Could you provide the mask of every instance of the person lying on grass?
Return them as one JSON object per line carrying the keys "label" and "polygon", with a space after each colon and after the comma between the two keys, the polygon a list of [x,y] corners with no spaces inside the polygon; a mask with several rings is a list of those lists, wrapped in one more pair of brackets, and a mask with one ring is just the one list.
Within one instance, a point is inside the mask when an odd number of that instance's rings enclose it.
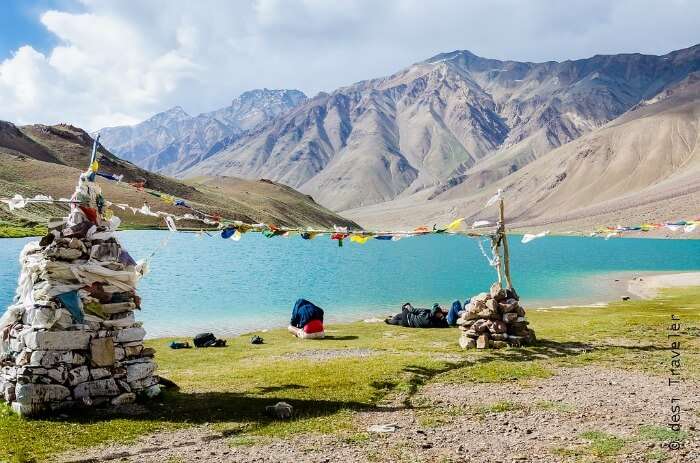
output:
{"label": "person lying on grass", "polygon": [[303,299],[298,299],[294,306],[288,330],[294,335],[303,339],[319,339],[325,336],[323,324],[324,310],[307,300]]}
{"label": "person lying on grass", "polygon": [[415,308],[409,303],[405,303],[402,307],[402,311],[392,317],[386,319],[385,323],[392,325],[415,328],[446,328],[449,326],[446,318],[447,314],[438,304],[434,304],[432,309],[420,308]]}

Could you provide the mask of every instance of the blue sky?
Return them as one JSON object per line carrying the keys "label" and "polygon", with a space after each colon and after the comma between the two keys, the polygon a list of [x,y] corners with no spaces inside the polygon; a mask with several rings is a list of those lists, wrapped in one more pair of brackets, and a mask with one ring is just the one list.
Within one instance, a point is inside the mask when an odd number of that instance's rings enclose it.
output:
{"label": "blue sky", "polygon": [[430,0],[64,0],[0,0],[0,119],[23,124],[68,122],[92,130],[107,126],[135,123],[178,104],[192,114],[223,107],[241,92],[255,88],[297,88],[311,95],[361,80],[387,75],[441,52],[464,49],[489,58],[540,61],[586,58],[596,54],[631,52],[661,54],[700,43],[700,0]]}
{"label": "blue sky", "polygon": [[59,8],[69,9],[76,12],[80,6],[73,2],[54,0],[31,1],[23,0],[1,0],[0,5],[0,61],[7,58],[22,45],[30,44],[36,49],[42,52],[47,52],[58,43],[57,37],[52,34],[40,23],[40,15],[47,10]]}

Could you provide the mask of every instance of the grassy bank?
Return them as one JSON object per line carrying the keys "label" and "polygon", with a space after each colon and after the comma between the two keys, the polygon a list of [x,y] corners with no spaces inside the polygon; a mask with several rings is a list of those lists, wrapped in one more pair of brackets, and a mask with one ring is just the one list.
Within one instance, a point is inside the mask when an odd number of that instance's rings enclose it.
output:
{"label": "grassy bank", "polygon": [[[689,378],[700,378],[700,288],[667,292],[655,300],[613,303],[610,307],[539,311],[531,310],[527,315],[540,340],[536,346],[487,352],[462,351],[457,347],[458,329],[414,330],[377,324],[356,323],[328,326],[328,339],[320,341],[299,341],[281,329],[259,334],[265,338],[264,345],[250,345],[248,336],[231,339],[227,348],[198,350],[169,350],[169,339],[148,341],[158,352],[159,373],[180,385],[180,391],[168,391],[161,399],[126,410],[123,414],[75,413],[52,419],[24,421],[0,407],[0,460],[44,460],[61,451],[113,441],[126,441],[157,430],[180,428],[207,423],[224,433],[234,445],[310,432],[336,434],[350,441],[363,438],[364,425],[353,420],[356,412],[375,409],[377,404],[388,401],[403,406],[414,406],[413,397],[422,386],[429,383],[459,383],[508,382],[519,385],[554,374],[560,367],[589,365],[642,371],[655,375],[668,374],[668,327],[672,313],[683,319],[684,370]],[[295,407],[295,420],[281,422],[269,419],[263,414],[264,407],[281,400],[287,401]],[[432,413],[424,419],[438,422],[443,418]],[[473,413],[487,413],[488,408]]]}
{"label": "grassy bank", "polygon": [[34,223],[25,224],[21,223],[13,223],[0,220],[0,238],[18,238],[36,236],[44,236],[47,232],[47,227],[45,226]]}

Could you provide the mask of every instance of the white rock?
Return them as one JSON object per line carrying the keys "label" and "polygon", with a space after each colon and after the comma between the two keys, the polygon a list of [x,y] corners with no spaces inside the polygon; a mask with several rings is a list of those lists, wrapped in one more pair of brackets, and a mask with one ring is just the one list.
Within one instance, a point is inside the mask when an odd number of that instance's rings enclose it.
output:
{"label": "white rock", "polygon": [[125,343],[130,342],[141,341],[145,338],[146,333],[144,329],[140,327],[136,327],[134,328],[130,328],[118,330],[115,333],[115,341],[119,343]]}
{"label": "white rock", "polygon": [[154,376],[150,376],[143,379],[135,381],[129,382],[129,386],[131,387],[132,391],[139,391],[152,386],[159,383],[159,379]]}
{"label": "white rock", "polygon": [[87,398],[103,396],[117,396],[120,392],[115,380],[111,378],[105,379],[87,382],[77,385],[73,392],[74,397],[79,400],[87,397]]}
{"label": "white rock", "polygon": [[111,376],[111,374],[109,370],[105,368],[96,368],[90,370],[90,375],[93,380],[97,380],[106,378],[110,376]]}
{"label": "white rock", "polygon": [[87,366],[84,365],[73,369],[69,371],[68,376],[68,384],[71,386],[75,386],[81,383],[87,382],[89,379],[89,374],[90,372]]}
{"label": "white rock", "polygon": [[18,384],[15,390],[16,402],[26,405],[32,404],[43,403],[53,401],[60,401],[70,397],[70,391],[66,386],[51,384]]}
{"label": "white rock", "polygon": [[32,350],[85,350],[88,348],[91,336],[90,333],[82,331],[33,331],[28,333],[24,336],[24,340],[27,347]]}
{"label": "white rock", "polygon": [[30,366],[38,366],[51,367],[62,363],[66,364],[79,365],[84,364],[86,360],[84,356],[75,352],[65,351],[44,351],[38,350],[31,353],[30,362]]}
{"label": "white rock", "polygon": [[129,383],[140,380],[152,375],[155,371],[157,366],[152,361],[147,363],[134,363],[127,366],[127,376],[126,378]]}
{"label": "white rock", "polygon": [[57,383],[62,384],[66,382],[68,373],[66,368],[63,366],[59,366],[55,368],[48,369],[47,374],[53,381]]}

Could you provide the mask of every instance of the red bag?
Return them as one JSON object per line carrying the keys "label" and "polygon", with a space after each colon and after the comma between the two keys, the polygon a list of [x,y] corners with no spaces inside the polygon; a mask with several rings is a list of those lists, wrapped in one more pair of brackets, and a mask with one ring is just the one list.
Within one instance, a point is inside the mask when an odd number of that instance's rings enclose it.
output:
{"label": "red bag", "polygon": [[311,320],[303,327],[303,331],[308,334],[320,332],[323,332],[324,330],[323,326],[323,322],[319,320]]}

